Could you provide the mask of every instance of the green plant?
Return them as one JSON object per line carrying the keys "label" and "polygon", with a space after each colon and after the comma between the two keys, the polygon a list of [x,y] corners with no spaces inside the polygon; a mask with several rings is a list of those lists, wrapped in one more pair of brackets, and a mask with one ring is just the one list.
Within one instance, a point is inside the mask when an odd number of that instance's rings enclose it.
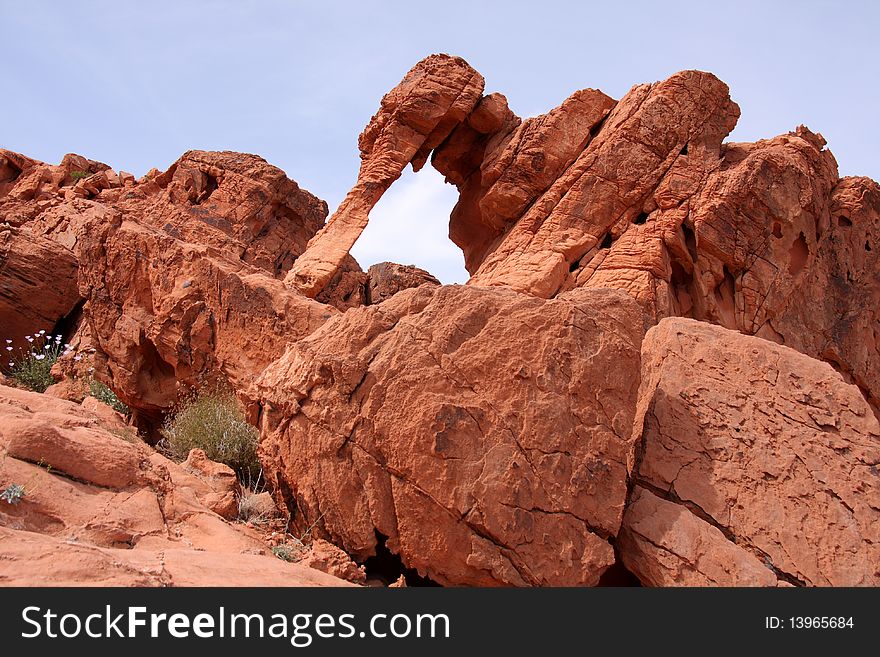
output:
{"label": "green plant", "polygon": [[70,346],[61,344],[62,335],[47,335],[45,330],[41,330],[33,335],[29,335],[24,338],[30,345],[26,348],[19,347],[17,351],[13,348],[11,339],[6,339],[6,349],[9,358],[6,369],[11,378],[21,386],[36,392],[43,392],[56,381],[51,374],[52,367],[60,355],[70,353]]}
{"label": "green plant", "polygon": [[98,400],[110,406],[116,411],[125,415],[130,415],[130,410],[128,406],[120,400],[112,390],[106,385],[98,380],[92,379],[89,384],[89,394]]}
{"label": "green plant", "polygon": [[252,481],[261,468],[257,455],[258,433],[255,427],[247,423],[235,397],[231,392],[219,388],[189,395],[166,420],[163,427],[165,447],[173,458],[182,461],[188,456],[190,449],[202,448],[209,459],[226,464],[235,470],[241,481]]}
{"label": "green plant", "polygon": [[18,503],[25,495],[25,490],[23,486],[18,484],[11,484],[0,492],[0,500],[13,505]]}
{"label": "green plant", "polygon": [[[35,471],[25,484],[12,483],[8,485],[0,491],[0,500],[11,505],[16,505],[25,497],[27,493],[35,490],[31,485],[34,480],[39,476],[39,471]],[[52,474],[52,466],[45,463],[42,458],[35,464],[40,468],[45,470],[47,474]],[[8,452],[5,449],[0,457],[0,466],[2,466],[8,456]]]}
{"label": "green plant", "polygon": [[70,177],[74,180],[78,180],[86,178],[92,175],[89,171],[70,171]]}

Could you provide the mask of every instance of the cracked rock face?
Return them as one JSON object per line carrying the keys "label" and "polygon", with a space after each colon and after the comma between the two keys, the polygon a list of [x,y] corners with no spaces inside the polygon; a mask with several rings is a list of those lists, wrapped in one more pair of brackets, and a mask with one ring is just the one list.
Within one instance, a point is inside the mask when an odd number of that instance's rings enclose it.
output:
{"label": "cracked rock face", "polygon": [[638,305],[624,293],[607,290],[577,290],[548,301],[502,289],[425,286],[401,292],[382,304],[351,310],[296,344],[259,379],[263,463],[299,527],[315,524],[321,534],[360,560],[372,554],[381,535],[405,565],[440,583],[459,585],[593,585],[615,558],[608,539],[618,532],[626,494],[628,464],[632,457],[631,429],[636,400],[642,320]]}
{"label": "cracked rock face", "polygon": [[785,347],[690,319],[666,319],[649,331],[642,346],[642,374],[635,433],[642,442],[633,480],[635,484],[618,543],[625,565],[648,585],[771,585],[778,583],[818,586],[878,586],[880,576],[880,425],[856,387],[846,383],[832,367]]}

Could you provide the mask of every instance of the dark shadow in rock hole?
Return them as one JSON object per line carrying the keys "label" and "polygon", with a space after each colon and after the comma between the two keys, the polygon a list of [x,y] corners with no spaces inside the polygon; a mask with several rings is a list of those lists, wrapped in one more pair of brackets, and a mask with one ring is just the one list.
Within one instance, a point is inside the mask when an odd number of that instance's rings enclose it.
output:
{"label": "dark shadow in rock hole", "polygon": [[52,335],[61,335],[64,343],[69,342],[80,323],[82,316],[82,310],[86,300],[81,298],[69,313],[58,320],[51,331]]}
{"label": "dark shadow in rock hole", "polygon": [[406,568],[403,564],[400,556],[392,553],[386,545],[387,537],[376,530],[377,543],[374,555],[368,558],[362,563],[365,569],[368,580],[378,580],[387,585],[395,583],[402,574],[405,579],[407,587],[436,587],[441,585],[427,577],[422,576],[414,569]]}
{"label": "dark shadow in rock hole", "polygon": [[637,576],[627,569],[618,556],[617,557],[615,563],[604,572],[597,583],[597,587],[643,587]]}

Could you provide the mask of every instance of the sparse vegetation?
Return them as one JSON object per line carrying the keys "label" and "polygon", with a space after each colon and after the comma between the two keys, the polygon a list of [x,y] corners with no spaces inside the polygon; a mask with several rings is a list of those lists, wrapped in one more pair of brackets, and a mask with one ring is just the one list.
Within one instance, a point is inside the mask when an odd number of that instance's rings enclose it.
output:
{"label": "sparse vegetation", "polygon": [[111,427],[107,429],[111,434],[129,443],[137,443],[140,439],[137,430],[132,427],[116,428]]}
{"label": "sparse vegetation", "polygon": [[254,491],[247,488],[243,488],[238,500],[238,520],[258,526],[267,524],[270,518],[263,507],[261,500],[260,493]]}
{"label": "sparse vegetation", "polygon": [[257,454],[258,433],[256,428],[247,423],[243,413],[233,393],[222,389],[214,389],[192,394],[181,403],[175,412],[168,417],[163,428],[165,446],[172,458],[183,461],[191,449],[202,448],[209,459],[226,464],[236,471],[241,481],[252,481],[258,476],[260,466]]}
{"label": "sparse vegetation", "polygon": [[287,562],[293,562],[298,561],[301,554],[307,548],[301,543],[295,543],[290,542],[277,545],[272,548],[272,553],[278,558]]}
{"label": "sparse vegetation", "polygon": [[268,524],[272,514],[266,510],[262,495],[266,490],[265,483],[262,477],[262,468],[258,474],[255,480],[241,481],[242,487],[238,500],[238,520],[258,526]]}
{"label": "sparse vegetation", "polygon": [[[29,492],[33,492],[34,488],[30,485],[39,475],[39,471],[36,471],[25,484],[12,483],[0,490],[0,501],[13,505],[18,504]],[[52,466],[40,459],[36,464],[38,468],[45,470],[47,474],[52,474]],[[9,454],[4,450],[0,459],[1,466]]]}
{"label": "sparse vegetation", "polygon": [[92,379],[89,384],[89,394],[93,397],[113,408],[114,410],[127,416],[131,414],[128,406],[120,400],[112,390],[106,385],[99,381]]}
{"label": "sparse vegetation", "polygon": [[13,340],[7,338],[4,344],[8,359],[4,368],[11,378],[20,386],[36,392],[43,393],[55,381],[51,374],[52,367],[61,355],[70,353],[69,345],[61,345],[62,335],[47,335],[45,330],[41,330],[33,335],[29,335],[24,338],[30,345],[26,348],[19,347],[16,351],[12,346]]}
{"label": "sparse vegetation", "polygon": [[285,529],[286,541],[275,546],[272,549],[273,554],[278,558],[288,562],[299,561],[302,557],[304,552],[308,550],[312,540],[311,531],[323,517],[322,513],[298,538],[289,532],[289,525],[292,517],[288,517],[287,528]]}
{"label": "sparse vegetation", "polygon": [[92,175],[89,171],[70,171],[70,177],[74,180],[78,180],[86,178]]}
{"label": "sparse vegetation", "polygon": [[18,503],[25,496],[25,491],[24,486],[12,483],[1,491],[0,492],[0,500],[13,505]]}

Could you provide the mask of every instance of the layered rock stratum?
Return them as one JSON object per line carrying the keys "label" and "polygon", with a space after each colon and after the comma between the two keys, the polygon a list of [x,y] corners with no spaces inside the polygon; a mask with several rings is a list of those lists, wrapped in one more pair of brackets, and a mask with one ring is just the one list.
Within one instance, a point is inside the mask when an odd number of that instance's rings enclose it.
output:
{"label": "layered rock stratum", "polygon": [[[279,583],[332,583],[340,579],[270,559],[222,517],[236,496],[196,452],[183,472],[200,472],[221,490],[181,483],[180,467],[151,451],[163,419],[187,390],[221,382],[235,391],[260,433],[260,458],[275,500],[290,526],[315,538],[307,563],[360,584],[369,579],[371,558],[388,552],[404,571],[443,585],[598,585],[610,567],[626,568],[644,585],[850,586],[880,584],[880,261],[880,187],[867,177],[841,177],[823,137],[805,128],[754,143],[725,142],[740,115],[726,85],[710,73],[686,70],[658,83],[637,85],[618,101],[595,89],[578,90],[545,115],[522,120],[462,58],[435,54],[420,62],[386,95],[358,141],[362,164],[352,188],[335,212],[257,155],[188,151],[166,171],[138,178],[75,154],[52,166],[0,149],[0,332],[18,349],[24,336],[43,329],[90,348],[94,375],[132,409],[133,443],[114,437],[74,391],[78,365],[63,356],[51,392],[69,402],[2,387],[3,486],[32,473],[53,493],[12,511],[0,502],[1,562],[19,564],[26,551],[68,549],[80,569],[17,568],[11,583],[236,583],[250,570]],[[349,252],[369,221],[369,212],[409,164],[417,171],[429,162],[460,192],[448,228],[471,276],[465,286],[447,286],[414,265],[377,263],[364,272]],[[195,524],[219,526],[217,544],[200,553]],[[225,576],[212,565],[214,547],[234,568]],[[180,511],[173,501],[184,495],[198,510]],[[88,485],[103,491],[76,502]]]}

